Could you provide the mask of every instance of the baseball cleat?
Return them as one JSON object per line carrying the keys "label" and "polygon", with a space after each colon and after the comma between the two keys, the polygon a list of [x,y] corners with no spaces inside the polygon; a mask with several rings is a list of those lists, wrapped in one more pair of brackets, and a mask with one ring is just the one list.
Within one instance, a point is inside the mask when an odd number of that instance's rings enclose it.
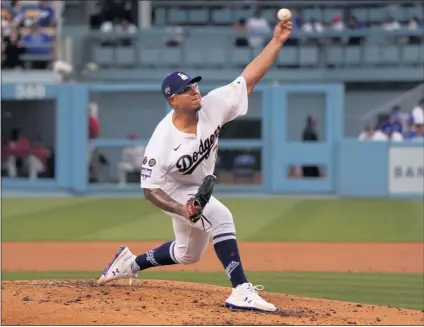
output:
{"label": "baseball cleat", "polygon": [[225,306],[232,308],[239,309],[249,310],[262,311],[273,312],[277,310],[273,304],[269,303],[263,299],[258,295],[257,290],[263,290],[263,285],[254,286],[250,283],[245,283],[238,286],[232,290],[232,293],[225,303]]}
{"label": "baseball cleat", "polygon": [[136,278],[137,274],[132,271],[132,265],[136,257],[136,256],[132,254],[130,250],[126,246],[122,246],[118,252],[117,252],[112,260],[104,270],[102,274],[97,283],[97,285],[103,285],[113,280],[127,278]]}

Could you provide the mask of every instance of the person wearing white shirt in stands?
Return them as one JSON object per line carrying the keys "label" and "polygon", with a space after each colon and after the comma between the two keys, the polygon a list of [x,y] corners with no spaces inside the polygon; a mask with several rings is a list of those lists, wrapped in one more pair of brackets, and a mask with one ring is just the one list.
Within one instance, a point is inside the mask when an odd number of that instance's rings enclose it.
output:
{"label": "person wearing white shirt in stands", "polygon": [[[424,141],[424,110],[421,106],[415,108],[412,113],[413,120],[415,125],[415,136],[411,139],[414,141]],[[424,103],[424,101],[421,101],[421,103]]]}
{"label": "person wearing white shirt in stands", "polygon": [[394,17],[389,17],[386,21],[382,23],[382,28],[388,31],[390,31],[399,30],[401,27],[400,23],[393,18]]}
{"label": "person wearing white shirt in stands", "polygon": [[302,31],[307,32],[322,32],[324,31],[324,27],[322,23],[313,18],[309,21],[302,25]]}
{"label": "person wearing white shirt in stands", "polygon": [[358,138],[358,140],[362,141],[367,140],[372,140],[374,132],[374,129],[370,126],[372,125],[367,125],[364,130],[364,131],[361,132]]}
{"label": "person wearing white shirt in stands", "polygon": [[340,13],[335,13],[333,16],[333,20],[331,25],[331,29],[335,31],[343,31],[345,28],[344,21],[343,23],[342,17]]}
{"label": "person wearing white shirt in stands", "polygon": [[372,139],[374,141],[386,141],[388,140],[388,136],[380,130],[375,130],[373,134]]}
{"label": "person wearing white shirt in stands", "polygon": [[[133,172],[141,170],[143,164],[143,160],[145,149],[145,147],[138,145],[133,146],[125,147],[122,152],[122,161],[118,165],[118,172],[119,186],[124,186],[127,182],[126,178],[128,172]],[[134,140],[138,139],[138,135],[134,133],[129,134],[129,139]]]}
{"label": "person wearing white shirt in stands", "polygon": [[403,141],[403,137],[402,134],[395,130],[394,126],[392,124],[388,124],[384,126],[382,132],[385,134],[388,141],[392,141],[396,142]]}
{"label": "person wearing white shirt in stands", "polygon": [[266,19],[261,16],[260,10],[256,10],[253,17],[248,20],[247,24],[247,28],[250,34],[248,40],[250,46],[255,48],[260,47],[258,48],[265,46],[265,41],[268,36],[267,34],[271,32],[271,29]]}

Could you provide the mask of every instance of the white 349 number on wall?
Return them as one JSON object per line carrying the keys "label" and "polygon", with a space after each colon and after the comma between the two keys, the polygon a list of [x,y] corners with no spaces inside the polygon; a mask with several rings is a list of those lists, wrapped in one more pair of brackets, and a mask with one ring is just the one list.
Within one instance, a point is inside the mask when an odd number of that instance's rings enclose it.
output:
{"label": "white 349 number on wall", "polygon": [[46,87],[42,84],[20,84],[15,87],[15,97],[18,99],[41,99],[45,98],[46,94]]}

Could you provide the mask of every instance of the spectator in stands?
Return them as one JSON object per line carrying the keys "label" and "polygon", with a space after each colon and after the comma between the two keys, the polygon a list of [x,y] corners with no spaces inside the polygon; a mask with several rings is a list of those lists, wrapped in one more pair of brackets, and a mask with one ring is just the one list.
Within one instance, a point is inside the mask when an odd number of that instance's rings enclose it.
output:
{"label": "spectator in stands", "polygon": [[247,27],[249,32],[249,38],[248,36],[249,45],[254,48],[263,47],[265,43],[269,36],[267,35],[272,31],[266,19],[261,15],[261,11],[258,9],[254,11],[254,16],[249,19],[247,23]]}
{"label": "spectator in stands", "polygon": [[304,24],[303,23],[302,30],[302,31],[307,32],[322,32],[324,31],[324,27],[322,23],[318,21],[314,18],[312,18]]}
{"label": "spectator in stands", "polygon": [[135,34],[137,31],[137,27],[133,24],[128,21],[129,20],[124,19],[118,23],[115,27],[115,31],[120,33],[124,33]]}
{"label": "spectator in stands", "polygon": [[[408,29],[412,31],[422,30],[423,29],[423,25],[417,17],[413,17],[415,18],[411,18],[408,23]],[[408,39],[408,43],[411,44],[421,44],[422,40],[423,42],[423,37],[422,35],[420,36],[409,36]]]}
{"label": "spectator in stands", "polygon": [[183,27],[176,25],[173,26],[171,25],[167,26],[166,26],[165,30],[166,34],[165,40],[165,44],[170,47],[176,47],[180,45],[184,40],[184,31]]}
{"label": "spectator in stands", "polygon": [[[302,141],[305,142],[318,142],[319,140],[318,134],[316,130],[316,118],[311,115],[309,115],[306,120],[306,125],[303,131],[302,136]],[[302,169],[302,173],[303,177],[312,177],[316,178],[320,176],[321,175],[318,166],[303,166]]]}
{"label": "spectator in stands", "polygon": [[298,14],[297,10],[293,10],[295,9],[291,10],[292,14],[292,18],[291,19],[293,26],[294,29],[299,29],[299,31],[302,27],[302,19],[300,15]]}
{"label": "spectator in stands", "polygon": [[401,141],[404,139],[403,138],[402,134],[395,130],[394,125],[393,126],[391,119],[380,124],[380,128],[379,129],[385,134],[386,138],[386,140],[397,141]]}
{"label": "spectator in stands", "polygon": [[388,136],[379,128],[375,128],[372,138],[373,141],[386,141],[388,140]]}
{"label": "spectator in stands", "polygon": [[37,179],[39,176],[39,174],[46,172],[48,165],[48,160],[51,154],[50,151],[43,143],[39,135],[36,140],[32,145],[30,149],[30,154],[27,161],[28,177],[33,180]]}
{"label": "spectator in stands", "polygon": [[364,28],[364,24],[358,21],[356,17],[357,16],[351,15],[349,18],[348,23],[347,25],[349,29],[354,30],[362,29]]}
{"label": "spectator in stands", "polygon": [[29,6],[28,3],[19,1],[20,2],[16,2],[15,6],[13,8],[14,21],[14,26],[19,27],[29,27],[33,25],[33,24],[37,22],[37,15],[31,14],[33,15],[28,15],[27,11],[28,7],[35,7],[37,6],[37,2],[33,3]]}
{"label": "spectator in stands", "polygon": [[392,125],[390,128],[389,126],[385,132],[388,137],[389,140],[394,141],[398,141],[396,142],[403,141],[403,135],[394,129]]}
{"label": "spectator in stands", "polygon": [[390,120],[391,129],[401,134],[403,133],[403,127],[402,118],[401,107],[397,105],[395,105],[392,109],[391,122]]}
{"label": "spectator in stands", "polygon": [[11,130],[10,139],[5,145],[5,151],[8,155],[5,165],[7,170],[8,176],[15,179],[18,175],[18,170],[23,172],[25,167],[25,162],[27,158],[30,153],[30,144],[21,134],[21,128],[16,127]]}
{"label": "spectator in stands", "polygon": [[371,125],[367,124],[364,130],[364,131],[361,132],[358,138],[358,140],[362,141],[367,140],[372,140],[373,138],[374,130]]}
{"label": "spectator in stands", "polygon": [[49,2],[50,1],[38,1],[38,17],[37,22],[39,26],[43,27],[47,27],[55,25],[55,15],[54,11]]}
{"label": "spectator in stands", "polygon": [[413,109],[412,114],[413,119],[415,127],[415,134],[413,138],[411,139],[416,140],[420,140],[424,141],[424,99],[421,99],[420,104],[419,106]]}
{"label": "spectator in stands", "polygon": [[[118,33],[122,33],[135,34],[137,31],[137,27],[133,24],[128,21],[128,20],[125,19],[121,21],[115,26],[115,31]],[[132,42],[131,38],[126,38],[124,37],[120,39],[120,45],[125,46],[131,46]]]}
{"label": "spectator in stands", "polygon": [[4,135],[2,135],[1,140],[1,176],[8,176],[7,169],[7,165],[9,158],[10,154],[10,150],[8,146],[8,141],[6,136]]}
{"label": "spectator in stands", "polygon": [[[320,33],[324,31],[324,27],[322,23],[313,18],[312,19],[306,22],[302,27],[302,31],[309,33]],[[316,38],[308,38],[306,41],[307,44],[311,44],[313,45],[318,44],[321,42]]]}
{"label": "spectator in stands", "polygon": [[[342,17],[340,13],[336,13],[333,15],[333,19],[331,25],[331,30],[336,32],[340,32],[344,30],[345,28],[344,21],[343,23]],[[338,37],[333,37],[332,39],[333,43],[340,43],[342,42],[342,38]]]}
{"label": "spectator in stands", "polygon": [[[397,21],[392,17],[388,17],[382,24],[382,28],[387,31],[395,31],[400,29],[401,27],[400,23]],[[398,43],[399,39],[399,37],[386,37],[385,40],[386,43]]]}
{"label": "spectator in stands", "polygon": [[340,13],[336,13],[333,15],[333,19],[331,25],[331,29],[334,31],[343,31],[345,28],[344,21],[343,23],[342,17]]}
{"label": "spectator in stands", "polygon": [[423,26],[419,19],[416,17],[414,17],[410,19],[408,23],[408,28],[411,30],[415,30],[422,29]]}
{"label": "spectator in stands", "polygon": [[91,29],[100,29],[101,26],[103,22],[103,18],[102,5],[100,1],[95,1],[93,11],[90,16],[90,25]]}
{"label": "spectator in stands", "polygon": [[388,31],[390,31],[399,30],[401,27],[399,22],[397,21],[392,17],[388,17],[382,24],[382,28]]}
{"label": "spectator in stands", "polygon": [[9,36],[6,36],[3,41],[4,41],[2,50],[4,55],[2,62],[2,68],[9,69],[19,68],[23,68],[22,61],[20,57],[25,51],[24,45],[20,35],[16,30],[12,30]]}
{"label": "spectator in stands", "polygon": [[36,23],[31,26],[31,32],[27,35],[22,38],[24,42],[26,54],[31,55],[38,57],[37,60],[31,61],[26,62],[25,67],[35,69],[46,69],[51,59],[52,52],[54,47],[53,38],[43,31],[37,23]]}
{"label": "spectator in stands", "polygon": [[[143,164],[143,159],[145,151],[145,147],[138,145],[133,146],[125,147],[122,152],[122,161],[118,165],[118,176],[119,186],[125,186],[127,181],[127,173],[139,172]],[[130,140],[134,141],[138,139],[138,135],[136,133],[132,133],[128,136]]]}
{"label": "spectator in stands", "polygon": [[[353,30],[358,30],[364,28],[364,24],[363,24],[357,20],[357,19],[355,16],[351,15],[348,22],[347,27],[348,29]],[[352,36],[354,37],[350,37],[348,41],[348,45],[360,45],[362,41],[362,37],[356,36]]]}
{"label": "spectator in stands", "polygon": [[88,128],[89,126],[88,133],[88,134],[90,142],[95,139],[99,136],[100,128],[100,126],[98,120],[98,107],[96,103],[92,102],[90,102],[88,106],[88,115],[89,121]]}
{"label": "spectator in stands", "polygon": [[11,13],[9,11],[5,10],[3,11],[2,12],[2,16],[1,25],[2,33],[3,37],[9,36],[10,33],[14,26],[13,24],[12,17],[13,17]]}
{"label": "spectator in stands", "polygon": [[98,120],[98,105],[94,102],[90,102],[87,107],[88,125],[88,140],[89,138],[88,147],[88,151],[87,156],[89,175],[89,180],[92,181],[97,180],[97,177],[95,177],[95,166],[96,160],[94,160],[95,156],[95,148],[92,141],[98,137],[100,132],[100,126]]}
{"label": "spectator in stands", "polygon": [[[243,18],[242,17],[234,26],[234,30],[237,32],[246,32],[248,29],[246,24],[246,20]],[[245,47],[249,45],[246,37],[242,36],[237,36],[235,40],[235,46],[240,47]]]}
{"label": "spectator in stands", "polygon": [[415,136],[415,129],[414,118],[412,114],[412,112],[408,117],[406,129],[404,133],[403,134],[403,138],[406,140],[410,140],[414,138]]}
{"label": "spectator in stands", "polygon": [[235,157],[233,162],[234,166],[233,173],[235,182],[252,182],[255,174],[255,169],[256,160],[253,154],[246,152]]}

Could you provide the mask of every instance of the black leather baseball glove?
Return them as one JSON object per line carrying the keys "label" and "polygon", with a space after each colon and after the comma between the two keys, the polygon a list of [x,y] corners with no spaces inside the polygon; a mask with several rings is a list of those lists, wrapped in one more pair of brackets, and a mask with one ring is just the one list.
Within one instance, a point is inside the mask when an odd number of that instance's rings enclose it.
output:
{"label": "black leather baseball glove", "polygon": [[211,198],[216,181],[216,177],[212,175],[207,175],[204,179],[196,194],[195,194],[187,201],[186,206],[190,221],[194,224],[200,219],[202,223],[203,228],[205,229],[204,220],[211,226],[211,224],[207,218],[203,214],[203,210]]}

